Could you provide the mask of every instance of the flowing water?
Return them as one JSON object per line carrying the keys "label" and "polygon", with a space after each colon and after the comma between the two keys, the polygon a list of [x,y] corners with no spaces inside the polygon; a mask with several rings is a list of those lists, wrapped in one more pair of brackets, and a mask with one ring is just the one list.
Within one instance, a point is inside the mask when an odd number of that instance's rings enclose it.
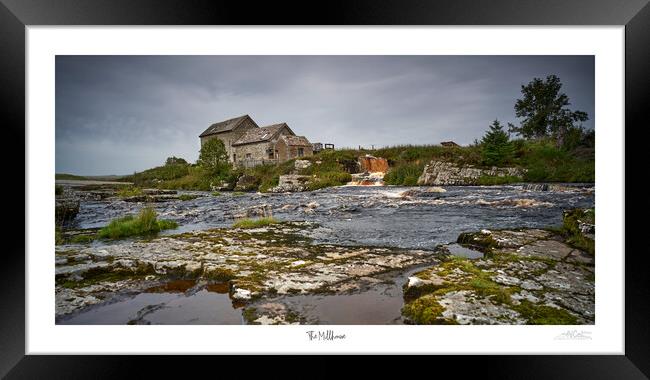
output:
{"label": "flowing water", "polygon": [[[346,245],[369,245],[424,249],[433,249],[437,245],[455,241],[461,232],[503,228],[559,226],[562,222],[562,211],[569,208],[594,206],[593,185],[576,186],[574,190],[541,192],[523,190],[520,185],[482,187],[477,186],[445,187],[446,192],[425,192],[426,188],[407,187],[347,186],[302,193],[237,195],[230,193],[214,196],[207,192],[187,192],[201,197],[187,201],[175,201],[153,204],[161,218],[176,220],[180,228],[163,233],[172,234],[187,231],[231,226],[235,217],[251,210],[268,209],[276,219],[288,221],[304,220],[316,222],[321,226],[308,232],[315,243],[332,243]],[[224,292],[204,287],[185,288],[175,287],[113,299],[110,303],[95,306],[63,319],[57,323],[87,324],[143,323],[180,324],[243,324],[241,305],[234,305]],[[300,310],[304,318],[311,323],[340,324],[387,324],[400,323],[400,309],[403,303],[401,286],[415,269],[394,276],[390,281],[361,293],[341,295],[305,295],[281,297],[280,301]],[[83,201],[72,228],[100,228],[114,218],[138,211],[144,205],[117,200]],[[481,254],[453,244],[449,249],[452,254],[473,259]]]}

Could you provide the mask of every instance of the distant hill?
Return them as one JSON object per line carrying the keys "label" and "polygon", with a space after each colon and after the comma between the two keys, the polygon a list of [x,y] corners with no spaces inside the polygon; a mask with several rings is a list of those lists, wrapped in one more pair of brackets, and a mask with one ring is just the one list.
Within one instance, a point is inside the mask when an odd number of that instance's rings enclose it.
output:
{"label": "distant hill", "polygon": [[126,175],[90,175],[84,176],[76,175],[65,173],[58,173],[54,175],[56,180],[83,180],[106,181],[116,181],[123,180]]}
{"label": "distant hill", "polygon": [[71,174],[63,173],[56,173],[55,175],[55,179],[60,180],[88,180],[89,178],[82,176],[75,175]]}

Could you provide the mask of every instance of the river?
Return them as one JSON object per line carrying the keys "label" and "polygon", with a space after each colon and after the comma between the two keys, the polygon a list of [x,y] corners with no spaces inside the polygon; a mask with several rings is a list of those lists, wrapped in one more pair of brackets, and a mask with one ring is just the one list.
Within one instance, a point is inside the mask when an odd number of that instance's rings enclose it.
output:
{"label": "river", "polygon": [[[461,232],[505,228],[559,226],[562,222],[562,210],[594,206],[593,185],[580,185],[566,191],[526,191],[520,185],[483,187],[477,186],[445,187],[446,192],[428,192],[423,187],[346,186],[310,192],[282,194],[226,193],[216,196],[208,192],[181,192],[200,196],[194,200],[151,203],[161,218],[175,220],[179,225],[179,229],[166,231],[161,234],[176,234],[181,232],[231,226],[235,217],[251,210],[266,208],[277,219],[285,221],[309,221],[318,223],[318,227],[307,232],[314,242],[354,246],[360,245],[432,250],[437,245],[455,241]],[[62,318],[57,318],[57,323],[84,324],[161,323],[166,324],[243,324],[242,309],[231,302],[222,289],[213,289],[192,281],[179,290],[173,286],[166,290],[116,296],[109,302],[93,306]],[[400,324],[400,309],[403,303],[401,287],[410,271],[390,274],[388,281],[361,293],[341,295],[291,295],[269,300],[300,310],[308,323],[335,324]],[[139,210],[144,204],[113,199],[98,201],[82,201],[79,213],[69,228],[94,228],[106,225],[110,220]],[[94,247],[114,243],[95,242]]]}

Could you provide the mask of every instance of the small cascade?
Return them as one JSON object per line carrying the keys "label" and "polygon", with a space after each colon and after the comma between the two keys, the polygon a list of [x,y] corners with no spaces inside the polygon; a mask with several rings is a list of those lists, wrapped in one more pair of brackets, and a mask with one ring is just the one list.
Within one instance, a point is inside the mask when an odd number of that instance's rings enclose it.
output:
{"label": "small cascade", "polygon": [[388,162],[385,158],[377,157],[370,155],[366,155],[358,158],[359,166],[364,172],[352,174],[352,181],[347,184],[349,186],[383,186],[384,184],[383,179],[385,174],[388,170]]}

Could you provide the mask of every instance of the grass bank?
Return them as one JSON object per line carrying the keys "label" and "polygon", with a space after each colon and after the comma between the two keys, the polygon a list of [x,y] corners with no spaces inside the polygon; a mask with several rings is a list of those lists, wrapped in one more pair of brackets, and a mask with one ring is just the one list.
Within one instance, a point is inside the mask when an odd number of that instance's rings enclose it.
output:
{"label": "grass bank", "polygon": [[151,208],[144,208],[136,215],[129,215],[112,221],[106,226],[99,230],[96,237],[106,239],[116,239],[134,236],[140,236],[156,234],[160,231],[168,229],[174,229],[179,226],[176,222],[169,220],[158,220],[156,211]]}
{"label": "grass bank", "polygon": [[[278,165],[264,165],[246,169],[240,168],[232,169],[218,178],[210,176],[205,170],[196,164],[174,163],[154,168],[122,178],[122,181],[133,182],[135,187],[144,187],[210,191],[225,184],[229,184],[228,190],[234,190],[239,177],[247,176],[246,191],[255,191],[266,192],[278,184],[280,175],[291,174],[298,174],[311,176],[306,185],[308,191],[329,187],[342,185],[352,180],[350,174],[358,171],[357,158],[367,154],[388,159],[389,170],[384,179],[385,184],[415,186],[426,164],[435,159],[452,162],[461,166],[470,165],[480,168],[490,168],[484,164],[480,145],[446,147],[439,145],[399,145],[372,150],[362,149],[350,149],[324,150],[312,156],[302,158],[312,164],[304,169],[294,169],[294,159]],[[593,148],[580,147],[570,150],[558,148],[552,140],[512,140],[512,155],[500,166],[516,166],[527,170],[524,177],[481,178],[479,182],[483,185],[497,185],[516,182],[595,182],[595,161]]]}

